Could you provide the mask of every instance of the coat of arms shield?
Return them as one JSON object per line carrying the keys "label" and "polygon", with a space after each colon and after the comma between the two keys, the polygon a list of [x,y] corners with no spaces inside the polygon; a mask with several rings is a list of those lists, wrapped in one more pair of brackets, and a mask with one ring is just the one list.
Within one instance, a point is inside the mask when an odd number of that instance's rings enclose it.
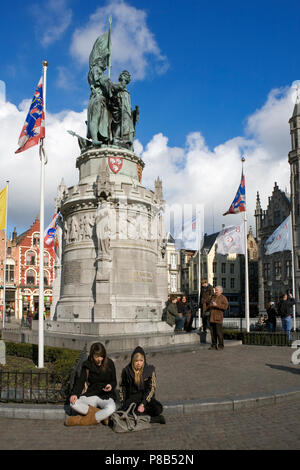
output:
{"label": "coat of arms shield", "polygon": [[117,173],[121,170],[123,163],[123,158],[119,157],[108,157],[108,163],[109,167],[113,173]]}

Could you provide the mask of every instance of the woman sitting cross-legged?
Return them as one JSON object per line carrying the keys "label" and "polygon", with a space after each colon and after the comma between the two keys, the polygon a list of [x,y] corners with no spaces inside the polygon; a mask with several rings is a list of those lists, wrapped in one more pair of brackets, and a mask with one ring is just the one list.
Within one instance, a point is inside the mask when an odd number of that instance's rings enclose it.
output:
{"label": "woman sitting cross-legged", "polygon": [[[98,424],[102,420],[104,424],[108,424],[108,417],[116,410],[115,399],[115,389],[117,384],[115,366],[113,361],[107,357],[105,348],[100,342],[92,344],[88,358],[83,364],[80,376],[75,382],[70,398],[70,405],[72,409],[79,413],[79,415],[66,417],[65,426],[84,425]],[[88,386],[86,391],[83,391],[86,381]]]}
{"label": "woman sitting cross-legged", "polygon": [[120,388],[121,409],[126,410],[132,402],[136,404],[135,414],[146,414],[151,416],[151,423],[158,423],[165,424],[165,419],[162,414],[163,407],[161,403],[155,399],[156,379],[155,369],[153,365],[147,364],[144,350],[138,346],[133,352],[131,358],[131,362],[122,370]]}

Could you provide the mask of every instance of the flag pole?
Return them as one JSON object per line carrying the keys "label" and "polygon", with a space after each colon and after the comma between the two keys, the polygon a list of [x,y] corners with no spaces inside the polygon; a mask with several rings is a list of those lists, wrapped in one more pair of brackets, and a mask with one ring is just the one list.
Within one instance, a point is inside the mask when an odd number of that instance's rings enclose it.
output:
{"label": "flag pole", "polygon": [[[244,232],[244,236],[245,258],[245,311],[246,327],[246,331],[249,332],[250,330],[249,307],[249,289],[248,268],[248,256],[247,235],[247,214],[245,210],[243,213]],[[243,168],[245,160],[245,157],[242,157],[242,171],[244,175],[244,170]]]}
{"label": "flag pole", "polygon": [[[292,212],[294,211],[291,211],[290,219],[291,218],[290,222],[290,226],[291,246],[291,253],[292,273],[292,287],[293,297],[295,300],[295,279],[294,260],[294,251],[293,232],[293,223]],[[293,324],[294,330],[296,333],[296,306],[294,303],[293,308]]]}
{"label": "flag pole", "polygon": [[199,331],[201,326],[201,324],[200,326],[201,318],[201,309],[200,304],[201,284],[201,241],[200,222],[200,218],[197,213],[196,216],[196,223],[198,223],[198,263],[199,261],[198,270],[198,325]]}
{"label": "flag pole", "polygon": [[[38,368],[44,368],[44,202],[45,180],[45,163],[44,138],[40,139],[40,146],[39,150],[41,166],[40,167],[40,249],[39,272],[39,320],[38,353]],[[43,66],[43,100],[44,122],[45,126],[46,112],[46,75],[48,63],[45,59],[42,64]]]}
{"label": "flag pole", "polygon": [[6,269],[7,249],[7,218],[8,188],[9,181],[5,181],[7,182],[6,197],[6,205],[5,224],[4,237],[5,241],[5,245],[4,249],[5,251],[4,256],[3,277],[3,310],[2,319],[3,329],[5,326],[6,306]]}
{"label": "flag pole", "polygon": [[110,80],[111,70],[111,32],[112,16],[110,16],[109,19],[109,26],[108,43],[109,54],[108,59],[108,77]]}

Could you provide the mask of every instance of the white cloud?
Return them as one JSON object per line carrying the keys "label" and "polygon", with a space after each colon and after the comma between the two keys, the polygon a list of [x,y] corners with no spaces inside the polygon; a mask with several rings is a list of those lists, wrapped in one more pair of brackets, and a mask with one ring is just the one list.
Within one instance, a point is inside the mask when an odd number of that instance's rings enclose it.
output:
{"label": "white cloud", "polygon": [[108,19],[111,14],[112,18],[112,78],[117,79],[119,73],[125,68],[129,70],[134,80],[142,79],[146,76],[147,72],[153,73],[153,68],[156,73],[164,73],[168,67],[167,59],[162,54],[153,35],[146,25],[146,12],[127,4],[121,0],[112,0],[108,5],[97,9],[95,13],[91,15],[87,24],[74,32],[71,47],[71,52],[74,58],[78,60],[80,64],[86,64],[94,43],[98,36],[108,30]]}
{"label": "white cloud", "polygon": [[[246,181],[246,192],[248,225],[255,227],[254,213],[256,200],[256,192],[259,191],[263,208],[267,207],[268,196],[272,194],[275,181],[280,188],[289,192],[289,174],[288,153],[290,149],[290,141],[288,121],[292,114],[295,100],[295,92],[289,88],[271,91],[264,106],[248,117],[244,136],[236,137],[210,150],[207,146],[201,132],[195,132],[187,135],[185,148],[175,148],[168,146],[168,138],[159,133],[153,137],[141,154],[146,163],[143,180],[147,185],[153,187],[153,180],[159,175],[163,181],[164,197],[169,205],[177,203],[183,204],[192,203],[205,205],[205,232],[210,233],[219,230],[223,224],[227,225],[236,224],[241,220],[241,215],[222,216],[228,209],[234,198],[240,182],[241,172],[241,156],[246,155],[244,170]],[[183,166],[178,166],[179,160]]]}
{"label": "white cloud", "polygon": [[43,6],[37,4],[31,7],[32,12],[36,18],[36,30],[43,45],[46,46],[60,39],[71,23],[72,15],[72,10],[67,7],[68,0],[49,0],[43,3]]}
{"label": "white cloud", "polygon": [[[281,189],[289,188],[289,172],[288,155],[290,144],[288,121],[293,112],[295,92],[291,87],[270,92],[264,106],[248,117],[244,136],[238,136],[223,143],[213,149],[209,149],[200,131],[191,133],[186,137],[185,147],[172,147],[169,143],[168,138],[161,133],[155,135],[145,147],[136,139],[135,149],[142,157],[146,164],[143,174],[142,184],[153,189],[155,180],[159,175],[163,181],[164,198],[168,204],[203,203],[205,207],[205,231],[209,233],[220,229],[222,223],[229,225],[237,223],[241,220],[241,215],[221,216],[229,207],[239,186],[241,173],[241,156],[246,154],[245,172],[248,222],[254,226],[254,213],[256,198],[256,191],[260,191],[262,206],[266,207],[276,181]],[[19,135],[29,108],[30,100],[23,100],[19,107],[0,100],[0,172],[1,176],[0,187],[4,186],[6,180],[10,180],[9,198],[8,224],[12,229],[16,225],[18,232],[30,226],[39,211],[39,198],[40,166],[37,146],[20,154],[15,154]],[[52,217],[57,188],[63,176],[68,187],[78,183],[78,171],[76,167],[76,159],[79,154],[77,139],[68,135],[67,130],[72,129],[80,135],[85,136],[86,109],[79,113],[69,110],[56,114],[47,113],[46,136],[46,147],[49,161],[46,167],[45,223]]]}

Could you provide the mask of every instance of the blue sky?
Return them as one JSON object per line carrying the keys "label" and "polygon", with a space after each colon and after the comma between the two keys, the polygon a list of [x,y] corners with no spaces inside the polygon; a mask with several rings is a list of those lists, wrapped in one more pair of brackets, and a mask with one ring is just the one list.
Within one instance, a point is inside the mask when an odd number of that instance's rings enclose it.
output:
{"label": "blue sky", "polygon": [[[132,82],[129,87],[133,106],[138,103],[141,113],[136,135],[139,150],[147,165],[144,182],[150,184],[160,171],[165,186],[164,194],[167,201],[191,201],[199,185],[199,199],[206,204],[206,231],[219,228],[221,223],[236,222],[236,218],[218,218],[230,205],[239,184],[241,153],[249,152],[249,178],[246,172],[246,191],[252,218],[256,192],[261,191],[263,202],[271,193],[276,179],[283,188],[288,185],[289,168],[287,162],[287,154],[290,149],[288,119],[292,113],[294,96],[291,86],[300,76],[298,53],[300,18],[300,11],[295,4],[281,1],[195,1],[191,0],[113,1],[50,0],[46,2],[23,1],[17,0],[13,3],[2,2],[0,9],[1,66],[0,79],[6,84],[6,102],[13,106],[4,110],[17,127],[8,133],[5,128],[5,144],[0,145],[3,176],[11,181],[9,225],[21,231],[32,223],[32,219],[39,211],[39,194],[32,196],[27,178],[20,183],[15,174],[16,168],[14,151],[27,109],[23,100],[30,100],[40,76],[42,59],[47,59],[49,63],[47,78],[47,110],[53,129],[70,118],[73,125],[83,123],[89,96],[89,87],[87,82],[88,56],[94,39],[105,30],[109,13],[113,16],[112,78],[116,79],[121,69],[126,68],[132,73]],[[68,182],[71,171],[66,162],[61,167],[49,168],[47,193],[46,216],[50,217],[56,188],[63,176],[69,185],[76,183],[76,172]],[[57,133],[57,146],[61,154],[50,156],[55,162],[72,157],[62,155],[62,151],[74,153],[73,141],[67,151],[71,137]],[[28,150],[20,159],[35,163],[34,150]],[[255,172],[268,171],[268,180],[259,180]],[[194,168],[198,168],[199,179],[190,179]],[[164,165],[158,164],[157,155],[163,155]],[[220,191],[220,184],[225,178],[228,184]],[[27,195],[27,206],[23,206],[24,190]],[[215,183],[219,186],[217,192],[210,189]],[[39,184],[37,167],[36,174],[36,189]],[[269,124],[265,126],[264,119],[269,119]],[[272,134],[276,137],[272,145]]]}

